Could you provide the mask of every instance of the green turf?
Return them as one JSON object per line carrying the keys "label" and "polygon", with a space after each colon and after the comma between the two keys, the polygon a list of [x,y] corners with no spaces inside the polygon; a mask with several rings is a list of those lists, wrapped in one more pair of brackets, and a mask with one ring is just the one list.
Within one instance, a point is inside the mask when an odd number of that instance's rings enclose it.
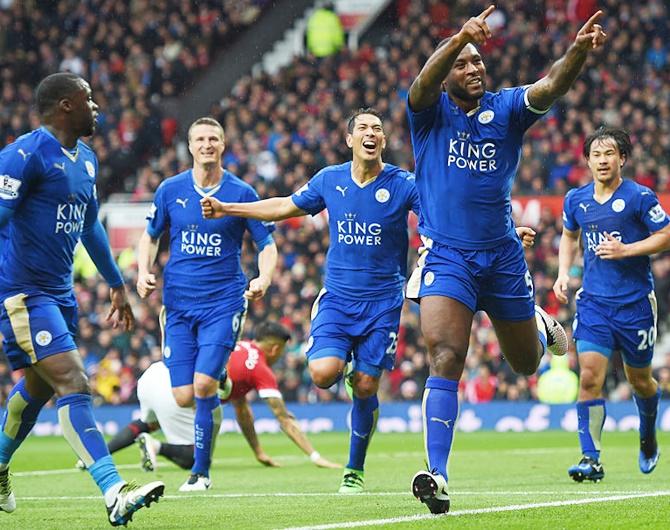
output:
{"label": "green turf", "polygon": [[[315,468],[283,434],[261,436],[265,451],[280,462],[283,468],[263,468],[255,462],[241,435],[226,435],[219,438],[212,475],[214,486],[207,494],[178,494],[177,489],[188,474],[162,459],[157,473],[146,474],[138,468],[138,452],[133,446],[114,455],[125,478],[145,481],[159,479],[166,483],[166,499],[137,514],[131,526],[138,529],[283,528],[420,516],[420,520],[393,523],[392,528],[444,528],[447,524],[463,528],[670,528],[670,449],[662,456],[658,469],[649,476],[642,475],[637,468],[637,433],[606,433],[604,437],[605,480],[597,484],[577,484],[570,481],[565,470],[579,459],[575,433],[486,433],[458,434],[450,465],[451,516],[426,518],[427,509],[409,494],[410,477],[423,465],[422,438],[417,434],[379,434],[374,438],[366,468],[367,495],[336,496],[342,472]],[[12,465],[14,487],[18,506],[13,514],[0,513],[0,529],[85,529],[106,527],[105,511],[97,490],[87,474],[72,469],[75,460],[67,444],[60,438],[30,438],[16,455]],[[472,510],[562,501],[587,500],[656,492],[661,496],[565,506],[532,508],[488,513],[467,513]],[[323,456],[346,464],[347,438],[346,433],[314,435],[310,437]],[[670,447],[670,436],[661,434],[660,446]],[[62,470],[49,474],[30,474],[49,470]],[[391,526],[387,521],[375,527]]]}

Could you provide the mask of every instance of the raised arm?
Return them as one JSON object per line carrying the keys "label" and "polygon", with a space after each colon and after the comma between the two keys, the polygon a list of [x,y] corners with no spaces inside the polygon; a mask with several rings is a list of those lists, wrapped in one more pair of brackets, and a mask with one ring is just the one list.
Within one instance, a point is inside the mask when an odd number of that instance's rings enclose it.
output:
{"label": "raised arm", "polygon": [[428,60],[410,87],[409,96],[409,102],[413,111],[418,112],[431,106],[437,102],[442,91],[442,83],[452,67],[462,49],[469,43],[482,44],[492,35],[485,19],[495,10],[495,6],[491,5],[479,15],[468,20],[457,34],[452,37],[443,45],[438,47]]}
{"label": "raised arm", "polygon": [[273,467],[279,467],[279,464],[273,460],[262,450],[255,430],[253,413],[245,398],[241,398],[232,401],[236,414],[237,421],[245,438],[253,452],[258,462],[266,466]]}
{"label": "raised arm", "polygon": [[573,263],[578,250],[578,240],[580,231],[571,231],[564,228],[560,241],[559,248],[559,268],[557,278],[554,284],[553,289],[558,300],[562,303],[568,303],[567,295],[569,280],[569,270]]}
{"label": "raised arm", "polygon": [[252,202],[236,203],[224,203],[213,197],[206,197],[201,200],[202,213],[204,218],[220,218],[226,216],[233,216],[256,219],[263,221],[276,221],[294,217],[306,215],[306,212],[296,206],[290,196],[266,199]]}
{"label": "raised arm", "polygon": [[578,32],[574,42],[563,56],[553,64],[548,74],[536,82],[527,91],[528,101],[532,107],[541,110],[548,109],[556,100],[567,92],[574,82],[581,71],[589,51],[599,48],[603,45],[607,37],[601,26],[595,22],[604,14],[599,9]]}
{"label": "raised arm", "polygon": [[265,400],[268,405],[279,422],[282,430],[302,451],[310,457],[310,459],[316,466],[326,468],[341,468],[341,465],[329,461],[325,459],[316,451],[300,428],[295,418],[286,408],[283,399],[278,397],[270,397]]}
{"label": "raised arm", "polygon": [[151,294],[156,288],[156,280],[155,276],[151,271],[157,255],[159,243],[159,239],[153,237],[145,230],[140,238],[138,246],[138,271],[137,290],[140,297],[145,298]]}

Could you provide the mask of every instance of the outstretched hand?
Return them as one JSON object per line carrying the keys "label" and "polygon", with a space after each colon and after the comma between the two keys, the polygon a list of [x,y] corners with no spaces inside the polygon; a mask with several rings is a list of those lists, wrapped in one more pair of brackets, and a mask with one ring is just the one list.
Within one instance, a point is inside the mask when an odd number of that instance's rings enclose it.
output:
{"label": "outstretched hand", "polygon": [[332,462],[322,457],[318,457],[320,458],[314,460],[313,462],[316,466],[321,468],[336,469],[341,469],[343,466],[340,464]]}
{"label": "outstretched hand", "polygon": [[279,463],[275,461],[268,455],[262,451],[260,453],[256,454],[256,458],[258,462],[267,467],[281,467]]}
{"label": "outstretched hand", "polygon": [[209,196],[201,199],[200,201],[202,214],[204,218],[209,219],[213,219],[220,218],[225,216],[225,208],[224,203],[213,197]]}
{"label": "outstretched hand", "polygon": [[603,10],[598,10],[584,25],[579,31],[575,39],[576,44],[586,50],[599,48],[605,43],[607,36],[601,25],[596,23],[603,15]]}
{"label": "outstretched hand", "polygon": [[467,42],[474,43],[478,45],[484,44],[492,35],[489,27],[485,19],[496,9],[494,5],[490,5],[481,13],[478,16],[470,18],[463,26],[459,32],[460,35],[465,38]]}

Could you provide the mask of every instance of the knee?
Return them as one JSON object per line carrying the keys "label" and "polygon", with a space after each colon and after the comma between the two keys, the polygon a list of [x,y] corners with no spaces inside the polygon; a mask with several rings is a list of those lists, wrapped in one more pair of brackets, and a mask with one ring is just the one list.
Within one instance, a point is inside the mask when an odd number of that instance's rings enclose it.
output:
{"label": "knee", "polygon": [[339,372],[334,372],[331,370],[325,370],[321,368],[310,366],[309,369],[312,380],[315,385],[320,388],[326,389],[333,385],[339,375]]}
{"label": "knee", "polygon": [[378,379],[369,375],[356,372],[354,379],[353,392],[356,397],[360,399],[367,399],[377,394],[379,383]]}
{"label": "knee", "polygon": [[64,381],[54,381],[54,388],[56,395],[60,397],[72,394],[91,394],[90,384],[86,373],[82,370],[74,370],[68,374]]}
{"label": "knee", "polygon": [[217,388],[216,380],[212,380],[206,381],[198,381],[194,382],[194,393],[195,397],[200,398],[207,398],[212,396],[216,394]]}
{"label": "knee", "polygon": [[520,360],[513,363],[508,359],[515,373],[525,376],[529,376],[533,375],[536,371],[539,365],[540,357],[535,358],[531,355]]}
{"label": "knee", "polygon": [[655,380],[651,377],[644,378],[631,378],[630,383],[635,393],[643,398],[652,397],[657,391],[657,384]]}
{"label": "knee", "polygon": [[600,379],[594,370],[587,368],[585,369],[581,369],[580,374],[580,390],[584,393],[595,398],[600,395],[601,387],[599,383]]}
{"label": "knee", "polygon": [[441,337],[433,337],[425,336],[429,355],[429,361],[432,374],[438,375],[443,377],[459,379],[464,367],[467,351],[467,345],[463,347],[455,345]]}
{"label": "knee", "polygon": [[176,402],[179,407],[186,408],[193,406],[194,394],[192,389],[187,389],[181,388],[178,390],[173,389],[173,394]]}

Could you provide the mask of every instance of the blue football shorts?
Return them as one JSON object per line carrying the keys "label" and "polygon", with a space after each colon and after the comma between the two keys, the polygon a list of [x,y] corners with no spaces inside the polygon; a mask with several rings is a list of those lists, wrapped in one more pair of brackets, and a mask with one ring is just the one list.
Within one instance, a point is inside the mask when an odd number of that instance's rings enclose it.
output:
{"label": "blue football shorts", "polygon": [[312,309],[311,330],[308,350],[306,354],[309,361],[320,358],[335,356],[347,362],[353,359],[355,370],[379,378],[383,370],[391,370],[394,365],[397,346],[400,317],[403,301],[402,292],[395,297],[372,301],[353,300],[336,295],[323,289],[315,301]]}
{"label": "blue football shorts", "polygon": [[159,318],[163,335],[163,361],[169,369],[172,387],[176,387],[193,384],[194,374],[199,373],[207,375],[215,379],[219,378],[242,331],[246,314],[246,300],[237,309],[230,311],[222,311],[219,306],[181,310],[163,307]]}
{"label": "blue football shorts", "polygon": [[519,239],[515,238],[492,249],[467,250],[441,244],[426,238],[422,238],[424,242],[417,265],[408,283],[407,290],[407,297],[416,301],[425,296],[442,296],[454,299],[467,306],[473,313],[479,310],[484,310],[493,318],[510,321],[523,321],[534,317],[534,290],[532,278],[526,264],[522,245]]}
{"label": "blue football shorts", "polygon": [[77,349],[74,339],[78,326],[78,312],[74,294],[64,298],[58,298],[45,294],[18,294],[4,299],[0,311],[0,331],[3,336],[3,348],[13,370],[29,367],[48,356]]}
{"label": "blue football shorts", "polygon": [[632,303],[619,305],[580,293],[576,302],[577,310],[573,323],[573,336],[575,340],[578,354],[595,351],[609,358],[615,350],[619,350],[626,365],[636,368],[645,368],[651,364],[656,336],[657,308],[655,295],[653,291],[646,296]]}

